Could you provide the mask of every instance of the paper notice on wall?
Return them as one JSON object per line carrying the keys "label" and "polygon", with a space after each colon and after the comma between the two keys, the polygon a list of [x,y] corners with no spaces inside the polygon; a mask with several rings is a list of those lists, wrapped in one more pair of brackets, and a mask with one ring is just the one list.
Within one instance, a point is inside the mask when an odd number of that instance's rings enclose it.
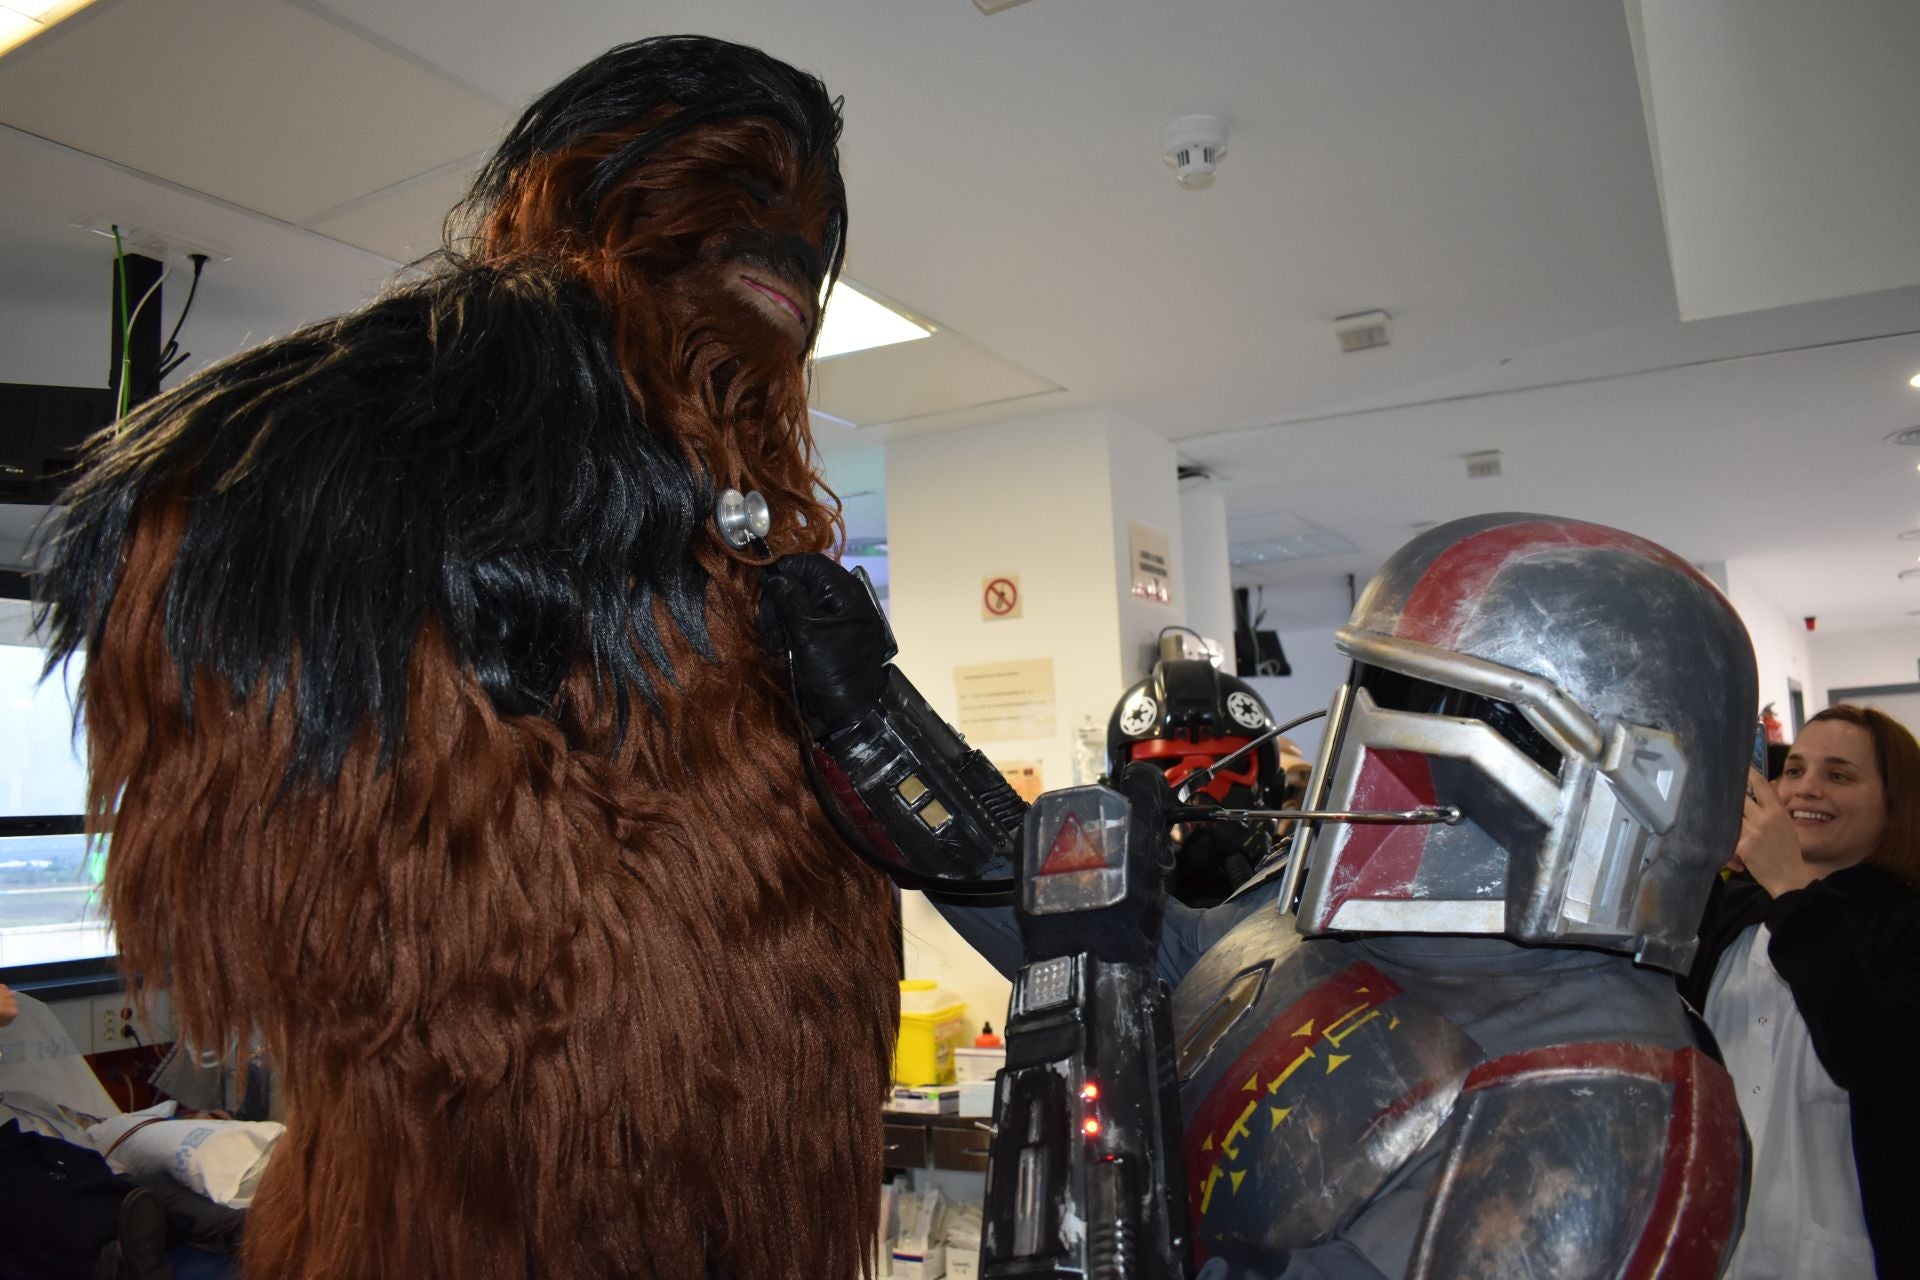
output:
{"label": "paper notice on wall", "polygon": [[1171,571],[1169,542],[1166,534],[1148,526],[1129,522],[1131,593],[1134,597],[1161,604],[1169,604],[1171,600]]}
{"label": "paper notice on wall", "polygon": [[1051,658],[1041,658],[961,666],[954,669],[957,704],[956,727],[970,740],[1000,741],[1052,737],[1055,732],[1055,685]]}
{"label": "paper notice on wall", "polygon": [[1038,760],[1005,760],[997,762],[997,766],[1003,777],[1018,795],[1029,804],[1035,803],[1044,790],[1042,762]]}

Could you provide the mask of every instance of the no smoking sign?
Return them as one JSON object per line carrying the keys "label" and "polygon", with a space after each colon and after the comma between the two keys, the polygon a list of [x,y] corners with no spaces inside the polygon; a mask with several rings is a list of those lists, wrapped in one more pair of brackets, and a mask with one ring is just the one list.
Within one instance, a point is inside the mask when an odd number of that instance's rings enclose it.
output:
{"label": "no smoking sign", "polygon": [[1018,575],[987,575],[982,579],[981,612],[982,620],[994,621],[1020,617],[1022,613],[1022,603]]}

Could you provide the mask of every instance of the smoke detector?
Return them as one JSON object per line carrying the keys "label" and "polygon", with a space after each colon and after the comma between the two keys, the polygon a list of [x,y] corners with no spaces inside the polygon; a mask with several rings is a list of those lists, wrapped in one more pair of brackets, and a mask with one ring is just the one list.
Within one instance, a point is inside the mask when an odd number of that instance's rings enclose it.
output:
{"label": "smoke detector", "polygon": [[1182,188],[1190,190],[1204,189],[1212,184],[1218,163],[1227,153],[1227,126],[1220,118],[1208,115],[1189,115],[1174,119],[1162,128],[1161,137],[1165,162],[1175,170],[1176,180]]}

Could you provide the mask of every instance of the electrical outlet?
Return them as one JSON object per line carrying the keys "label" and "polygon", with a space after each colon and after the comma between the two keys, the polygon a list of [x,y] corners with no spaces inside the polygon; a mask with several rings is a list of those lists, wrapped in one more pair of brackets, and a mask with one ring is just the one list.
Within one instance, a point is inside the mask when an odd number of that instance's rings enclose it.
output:
{"label": "electrical outlet", "polygon": [[126,993],[97,997],[93,1002],[91,1022],[91,1052],[98,1053],[133,1047],[138,1042],[132,1032],[133,1010],[132,1004]]}
{"label": "electrical outlet", "polygon": [[160,261],[189,267],[192,254],[204,255],[213,263],[231,262],[231,255],[215,247],[169,230],[134,224],[124,219],[104,214],[71,224],[77,228],[111,240],[118,226],[121,244],[127,253],[140,253]]}
{"label": "electrical outlet", "polygon": [[148,1045],[163,1045],[173,1040],[173,1013],[170,1000],[164,991],[151,993],[151,1006],[144,1015],[136,1012],[134,1003],[125,991],[117,994],[95,998],[88,1007],[88,1037],[82,1052],[99,1053]]}

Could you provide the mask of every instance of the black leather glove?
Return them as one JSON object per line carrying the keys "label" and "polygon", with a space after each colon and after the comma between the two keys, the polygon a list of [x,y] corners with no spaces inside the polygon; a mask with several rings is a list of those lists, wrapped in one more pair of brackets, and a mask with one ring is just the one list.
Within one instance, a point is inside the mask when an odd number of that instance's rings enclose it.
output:
{"label": "black leather glove", "polygon": [[887,685],[886,664],[894,652],[889,628],[868,590],[854,575],[823,554],[805,553],[783,557],[763,570],[760,615],[763,638],[773,652],[791,652],[803,718],[815,739],[824,739],[853,724],[877,705]]}
{"label": "black leather glove", "polygon": [[[1169,894],[1191,907],[1215,906],[1248,880],[1272,850],[1272,830],[1267,824],[1222,821],[1189,823],[1177,850],[1176,865],[1169,881]],[[1209,797],[1201,796],[1195,799],[1203,807],[1218,807]]]}

